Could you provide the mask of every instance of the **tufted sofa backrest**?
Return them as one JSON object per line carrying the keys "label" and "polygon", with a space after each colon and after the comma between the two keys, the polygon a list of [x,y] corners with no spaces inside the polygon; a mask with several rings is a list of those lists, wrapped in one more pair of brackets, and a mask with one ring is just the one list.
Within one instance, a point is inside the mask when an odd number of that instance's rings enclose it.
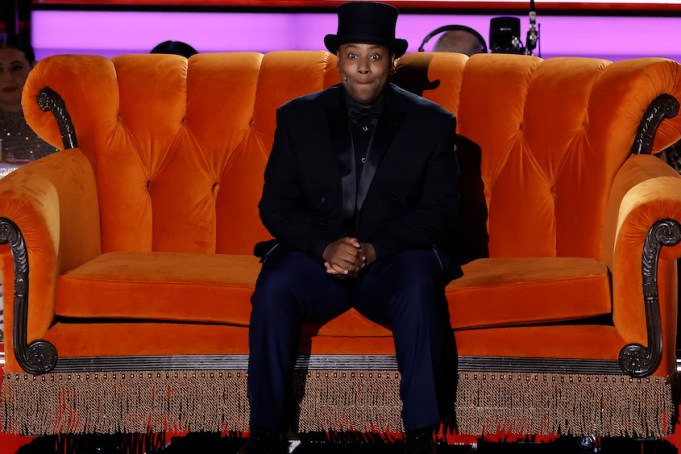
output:
{"label": "tufted sofa backrest", "polygon": [[[263,184],[263,173],[273,138],[276,108],[288,100],[338,83],[335,57],[325,52],[292,51],[288,52],[200,54],[188,60],[174,55],[126,55],[110,59],[94,56],[55,56],[41,61],[31,73],[24,92],[24,113],[35,130],[53,144],[61,145],[60,134],[50,113],[40,111],[34,102],[37,92],[47,85],[61,95],[72,118],[80,148],[92,164],[97,179],[102,231],[102,250],[213,252],[251,254],[254,242],[270,237],[258,219],[257,205]],[[666,90],[681,99],[679,64],[659,58],[615,63],[595,59],[557,58],[544,61],[534,57],[494,54],[469,57],[460,54],[410,53],[399,60],[395,81],[452,111],[458,118],[459,133],[480,147],[485,196],[489,210],[490,256],[579,256],[601,258],[606,207],[611,182],[630,151],[639,122],[652,99]],[[681,128],[680,122],[664,121],[654,143],[657,149],[665,148]]]}
{"label": "tufted sofa backrest", "polygon": [[[556,58],[543,61],[539,58],[498,55],[492,60],[472,58],[466,66],[460,96],[460,132],[482,147],[482,172],[489,211],[490,254],[494,256],[573,256],[602,258],[606,208],[610,187],[615,174],[630,154],[638,126],[650,102],[663,92],[658,91],[665,84],[651,83],[648,79],[678,81],[678,64],[669,61],[647,60],[613,63],[598,59]],[[679,97],[679,87],[668,83],[666,88]],[[665,142],[661,133],[659,142]]]}
{"label": "tufted sofa backrest", "polygon": [[[608,197],[615,174],[630,155],[639,125],[652,101],[666,92],[681,100],[681,65],[674,61],[651,58],[614,62],[584,58],[555,58],[544,60],[534,57],[503,54],[478,54],[469,59],[461,55],[434,53],[406,54],[402,59],[395,78],[416,93],[425,86],[422,95],[437,102],[457,115],[457,132],[479,147],[481,175],[488,212],[489,254],[493,257],[570,256],[598,258],[610,263],[613,228],[606,225]],[[663,121],[655,138],[653,149],[659,151],[672,144],[681,130],[681,117]],[[400,71],[412,74],[404,79]]]}
{"label": "tufted sofa backrest", "polygon": [[[257,206],[262,190],[264,169],[273,139],[276,108],[289,99],[330,86],[336,76],[335,62],[327,52],[282,52],[265,55],[257,53],[200,54],[188,60],[174,55],[126,55],[110,59],[93,56],[58,56],[40,61],[25,88],[31,95],[47,85],[62,96],[74,123],[79,147],[93,164],[99,195],[103,251],[163,251],[252,254],[254,242],[270,237],[259,221]],[[38,132],[57,144],[61,142],[53,120],[34,105],[35,96],[25,95],[27,116]]]}

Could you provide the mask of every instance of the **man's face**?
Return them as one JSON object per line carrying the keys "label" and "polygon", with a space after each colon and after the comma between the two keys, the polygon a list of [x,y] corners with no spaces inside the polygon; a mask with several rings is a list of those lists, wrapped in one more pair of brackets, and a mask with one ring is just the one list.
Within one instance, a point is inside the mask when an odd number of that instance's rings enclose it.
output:
{"label": "man's face", "polygon": [[338,60],[337,66],[343,86],[350,96],[360,104],[370,105],[379,97],[387,85],[393,60],[393,56],[388,47],[375,44],[357,43],[341,44],[337,52]]}

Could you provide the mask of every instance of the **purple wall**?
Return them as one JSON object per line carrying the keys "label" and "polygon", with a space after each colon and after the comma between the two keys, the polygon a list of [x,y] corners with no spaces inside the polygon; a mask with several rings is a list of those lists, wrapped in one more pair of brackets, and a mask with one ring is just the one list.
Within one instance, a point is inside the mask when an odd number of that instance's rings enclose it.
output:
{"label": "purple wall", "polygon": [[[323,35],[336,32],[336,17],[334,13],[230,13],[61,11],[39,10],[32,13],[33,42],[39,59],[57,53],[82,53],[112,56],[124,53],[146,53],[157,43],[170,39],[188,42],[201,52],[235,51],[308,50],[323,49]],[[612,60],[648,56],[665,57],[681,61],[681,17],[610,17],[542,16],[540,11],[537,22],[541,25],[541,56],[545,58],[557,56],[580,56],[604,58]],[[415,52],[426,33],[442,25],[460,24],[469,26],[488,36],[490,18],[501,14],[481,15],[431,15],[402,13],[398,22],[397,35],[410,41],[409,52]],[[521,22],[523,40],[528,26],[528,18],[523,16]],[[425,47],[429,50],[436,38]]]}

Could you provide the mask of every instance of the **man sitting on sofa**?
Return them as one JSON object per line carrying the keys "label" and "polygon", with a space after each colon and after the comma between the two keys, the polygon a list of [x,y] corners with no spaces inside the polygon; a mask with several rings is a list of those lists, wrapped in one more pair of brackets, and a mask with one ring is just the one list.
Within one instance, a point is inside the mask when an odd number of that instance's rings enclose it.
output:
{"label": "man sitting on sofa", "polygon": [[457,187],[459,171],[455,151],[455,117],[439,106],[388,83],[396,59],[408,49],[406,40],[394,38],[398,9],[382,3],[354,2],[341,5],[338,10],[338,32],[325,37],[326,48],[337,55],[341,83],[326,90],[289,101],[278,110],[274,143],[265,172],[265,183],[259,207],[262,221],[278,242],[264,254],[263,265],[252,299],[248,385],[250,404],[250,438],[240,453],[288,453],[281,435],[285,427],[301,323],[330,319],[353,307],[370,319],[391,326],[400,374],[407,453],[435,452],[431,431],[441,420],[439,393],[444,381],[443,345],[445,336],[442,311],[445,284],[461,272],[442,245],[457,221],[458,200]]}

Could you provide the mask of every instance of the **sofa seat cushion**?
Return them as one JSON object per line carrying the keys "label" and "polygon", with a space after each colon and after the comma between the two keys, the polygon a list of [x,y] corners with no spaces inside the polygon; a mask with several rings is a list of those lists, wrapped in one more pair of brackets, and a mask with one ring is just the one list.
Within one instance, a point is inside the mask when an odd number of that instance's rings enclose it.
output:
{"label": "sofa seat cushion", "polygon": [[[106,319],[221,323],[240,326],[249,326],[251,307],[250,299],[261,265],[256,257],[243,255],[233,255],[155,252],[151,253],[129,252],[110,252],[102,255],[58,277],[56,308],[57,315],[70,318]],[[386,328],[371,322],[352,308],[334,320],[307,324],[303,330],[310,334],[371,337],[391,336],[391,332]]]}
{"label": "sofa seat cushion", "polygon": [[[455,329],[523,325],[584,319],[611,313],[610,279],[608,269],[603,263],[593,259],[577,258],[496,258],[475,260],[463,266],[464,275],[447,286],[446,291],[451,323]],[[390,336],[390,329],[370,322],[355,310],[351,309],[338,317],[323,324],[311,324],[305,327],[305,332],[325,336]]]}
{"label": "sofa seat cushion", "polygon": [[488,258],[473,261],[463,266],[464,276],[447,285],[446,292],[452,326],[456,328],[467,328],[522,325],[583,319],[611,313],[611,297],[609,271],[603,263],[594,259],[566,257],[534,257],[530,258]]}
{"label": "sofa seat cushion", "polygon": [[250,299],[260,268],[258,259],[249,255],[234,255],[156,252],[112,252],[103,254],[88,262],[60,276],[57,283],[56,314],[62,317],[153,320],[172,320],[186,322],[198,322],[221,323],[248,326],[251,308]]}
{"label": "sofa seat cushion", "polygon": [[[237,255],[152,252],[113,252],[104,254],[58,277],[56,312],[61,317],[76,318],[138,320],[165,320],[187,322],[221,323],[248,327],[251,308],[250,299],[261,265],[254,256]],[[464,266],[464,276],[449,284],[446,291],[453,328],[520,325],[587,318],[610,313],[610,294],[607,268],[597,260],[576,258],[497,258],[476,260]],[[332,320],[308,325],[303,330],[310,335],[375,337],[390,336],[390,330],[370,321],[352,309]]]}

